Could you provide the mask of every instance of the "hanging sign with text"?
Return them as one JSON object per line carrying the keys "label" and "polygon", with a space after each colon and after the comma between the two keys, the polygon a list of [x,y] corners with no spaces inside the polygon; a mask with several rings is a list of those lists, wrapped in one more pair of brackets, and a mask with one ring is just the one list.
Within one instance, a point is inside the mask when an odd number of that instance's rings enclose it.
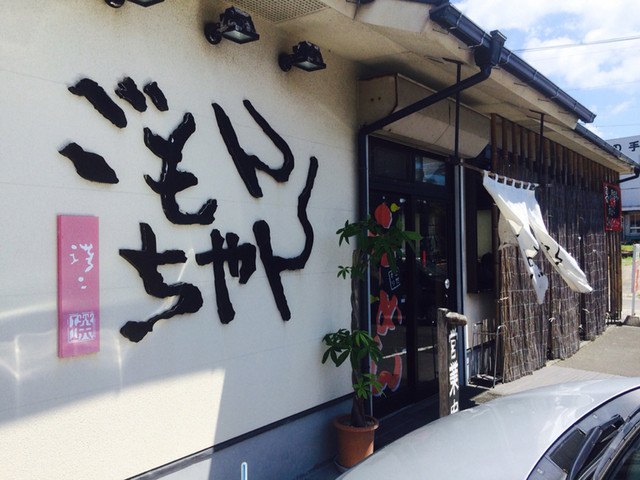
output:
{"label": "hanging sign with text", "polygon": [[100,345],[99,332],[99,264],[98,260],[99,244],[99,228],[98,217],[84,216],[58,215],[58,357],[66,357],[98,352]]}
{"label": "hanging sign with text", "polygon": [[605,230],[612,230],[621,231],[622,227],[621,217],[622,219],[621,208],[621,194],[619,186],[604,183],[604,197],[605,219]]}
{"label": "hanging sign with text", "polygon": [[442,417],[459,411],[460,389],[458,347],[458,328],[467,325],[467,319],[465,316],[455,312],[451,312],[444,308],[438,308],[437,319],[437,356],[439,391],[439,406],[440,417]]}

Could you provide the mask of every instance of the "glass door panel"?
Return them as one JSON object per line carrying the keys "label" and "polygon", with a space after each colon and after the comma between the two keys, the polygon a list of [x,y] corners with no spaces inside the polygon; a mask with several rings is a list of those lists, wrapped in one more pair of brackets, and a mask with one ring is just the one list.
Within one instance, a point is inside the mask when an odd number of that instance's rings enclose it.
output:
{"label": "glass door panel", "polygon": [[406,229],[416,231],[423,236],[414,252],[408,245],[397,260],[398,272],[391,272],[387,262],[371,270],[370,280],[370,319],[372,333],[379,343],[384,357],[376,369],[383,388],[373,400],[374,415],[382,416],[437,393],[438,385],[436,367],[436,328],[437,310],[442,307],[455,310],[455,247],[452,214],[454,210],[451,170],[444,157],[379,139],[371,139],[369,181],[369,211],[383,227],[399,220]]}
{"label": "glass door panel", "polygon": [[447,220],[447,205],[443,202],[420,199],[416,201],[415,214],[415,228],[422,236],[415,259],[416,277],[415,293],[416,297],[415,304],[415,316],[417,332],[416,340],[417,354],[417,371],[419,383],[436,381],[436,331],[437,309],[448,305],[450,288],[448,253],[449,245],[447,238],[448,227]]}
{"label": "glass door panel", "polygon": [[[409,385],[407,362],[407,323],[408,319],[407,300],[407,281],[406,256],[399,255],[395,258],[397,267],[395,272],[391,270],[388,260],[384,257],[378,268],[370,271],[370,307],[372,336],[379,342],[384,357],[377,367],[378,378],[384,387],[376,396],[388,399],[400,390]],[[386,228],[400,221],[405,226],[405,199],[398,196],[371,193],[371,210],[377,222]]]}

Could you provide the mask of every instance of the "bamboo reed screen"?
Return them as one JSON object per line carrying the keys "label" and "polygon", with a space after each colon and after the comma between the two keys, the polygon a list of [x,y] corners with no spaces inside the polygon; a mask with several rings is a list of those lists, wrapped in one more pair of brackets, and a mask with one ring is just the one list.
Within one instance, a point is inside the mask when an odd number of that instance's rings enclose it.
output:
{"label": "bamboo reed screen", "polygon": [[615,182],[618,174],[560,145],[545,139],[541,146],[538,134],[494,115],[492,119],[492,171],[516,179],[541,184],[535,191],[549,233],[579,262],[594,290],[589,294],[580,294],[571,290],[541,254],[536,262],[549,279],[549,285],[543,305],[538,304],[523,260],[517,248],[508,246],[497,252],[497,322],[506,326],[503,379],[510,382],[545,365],[547,359],[566,358],[578,350],[581,337],[590,340],[603,332],[609,316],[617,317],[621,309],[620,233],[604,230],[603,195],[603,182]]}

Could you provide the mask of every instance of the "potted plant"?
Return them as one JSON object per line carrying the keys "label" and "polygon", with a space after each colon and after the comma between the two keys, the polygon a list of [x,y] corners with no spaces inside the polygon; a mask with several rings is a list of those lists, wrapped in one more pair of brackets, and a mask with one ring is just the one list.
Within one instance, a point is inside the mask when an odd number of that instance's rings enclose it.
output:
{"label": "potted plant", "polygon": [[323,338],[323,342],[326,347],[322,360],[323,365],[330,359],[338,367],[348,359],[351,366],[353,392],[351,413],[339,416],[334,419],[334,424],[338,432],[338,463],[344,467],[350,467],[372,453],[375,430],[378,426],[378,420],[365,414],[365,402],[373,393],[382,390],[382,385],[377,380],[377,374],[369,372],[370,364],[377,365],[382,359],[382,352],[378,343],[368,332],[358,328],[359,320],[359,291],[370,266],[376,269],[381,262],[387,263],[394,273],[397,269],[397,256],[401,255],[406,244],[415,249],[414,242],[422,237],[414,232],[403,230],[401,221],[392,222],[390,213],[384,226],[369,214],[365,220],[354,222],[346,221],[344,226],[336,232],[339,237],[339,245],[345,242],[349,245],[351,237],[356,237],[357,244],[353,253],[351,266],[339,266],[338,277],[351,278],[351,330],[343,328],[335,332],[326,334]]}

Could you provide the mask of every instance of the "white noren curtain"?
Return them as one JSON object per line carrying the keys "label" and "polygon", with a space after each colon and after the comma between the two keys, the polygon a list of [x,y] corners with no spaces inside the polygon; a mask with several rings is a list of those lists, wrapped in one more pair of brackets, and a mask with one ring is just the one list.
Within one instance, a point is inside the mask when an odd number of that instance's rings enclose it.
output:
{"label": "white noren curtain", "polygon": [[533,260],[542,247],[542,251],[545,256],[572,290],[583,293],[590,293],[592,289],[587,280],[586,276],[574,258],[549,235],[543,220],[542,215],[533,190],[526,189],[508,185],[490,177],[486,171],[483,177],[483,184],[496,203],[500,211],[500,218],[499,231],[501,246],[510,244],[518,246],[526,262],[537,297],[538,303],[543,303],[545,293],[548,287],[548,278],[542,273]]}

